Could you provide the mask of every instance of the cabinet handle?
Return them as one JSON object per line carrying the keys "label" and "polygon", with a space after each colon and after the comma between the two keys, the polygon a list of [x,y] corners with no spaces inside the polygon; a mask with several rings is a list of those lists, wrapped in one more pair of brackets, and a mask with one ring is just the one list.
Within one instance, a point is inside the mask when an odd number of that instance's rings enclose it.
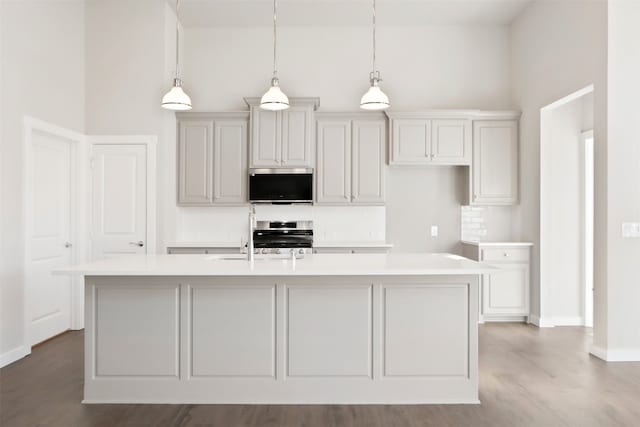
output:
{"label": "cabinet handle", "polygon": [[139,241],[137,242],[129,242],[129,245],[135,245],[141,247],[145,246],[143,241]]}

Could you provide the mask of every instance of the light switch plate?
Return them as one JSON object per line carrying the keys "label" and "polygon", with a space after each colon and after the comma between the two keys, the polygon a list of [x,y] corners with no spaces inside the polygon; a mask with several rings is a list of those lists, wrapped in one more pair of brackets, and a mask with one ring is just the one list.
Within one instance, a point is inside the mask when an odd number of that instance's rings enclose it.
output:
{"label": "light switch plate", "polygon": [[431,236],[433,237],[437,237],[438,235],[438,226],[434,226],[436,225],[432,226],[431,227]]}
{"label": "light switch plate", "polygon": [[640,223],[623,223],[622,226],[622,237],[625,238],[640,238]]}

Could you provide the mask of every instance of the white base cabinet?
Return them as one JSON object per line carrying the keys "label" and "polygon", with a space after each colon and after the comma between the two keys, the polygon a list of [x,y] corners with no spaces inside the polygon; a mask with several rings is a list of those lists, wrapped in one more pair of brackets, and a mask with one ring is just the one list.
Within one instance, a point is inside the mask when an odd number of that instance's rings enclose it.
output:
{"label": "white base cabinet", "polygon": [[463,257],[489,264],[498,270],[482,276],[480,286],[480,304],[479,321],[527,321],[529,316],[530,272],[530,243],[507,243],[502,245],[494,243],[487,244],[472,242],[463,242]]}
{"label": "white base cabinet", "polygon": [[169,404],[478,404],[478,367],[477,324],[473,315],[477,310],[477,276],[461,274],[443,275],[407,275],[401,269],[382,276],[261,276],[257,277],[215,276],[149,276],[123,277],[87,276],[85,282],[86,319],[84,403]]}

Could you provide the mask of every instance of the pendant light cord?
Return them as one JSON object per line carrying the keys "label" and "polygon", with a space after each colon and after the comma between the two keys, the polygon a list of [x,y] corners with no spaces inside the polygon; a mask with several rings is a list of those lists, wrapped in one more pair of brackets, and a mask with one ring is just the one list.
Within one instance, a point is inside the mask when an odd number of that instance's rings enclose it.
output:
{"label": "pendant light cord", "polygon": [[176,0],[176,70],[175,77],[178,82],[179,80],[179,21],[179,14],[180,0]]}
{"label": "pendant light cord", "polygon": [[273,0],[273,38],[274,42],[273,47],[273,82],[277,82],[277,0]]}
{"label": "pendant light cord", "polygon": [[375,78],[376,68],[376,0],[372,0],[372,5],[373,35],[372,39],[373,49],[373,56],[372,79]]}

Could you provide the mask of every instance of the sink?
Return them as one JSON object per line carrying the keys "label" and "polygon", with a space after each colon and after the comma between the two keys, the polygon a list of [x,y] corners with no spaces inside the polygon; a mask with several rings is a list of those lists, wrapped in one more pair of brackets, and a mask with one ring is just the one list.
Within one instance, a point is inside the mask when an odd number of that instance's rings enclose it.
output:
{"label": "sink", "polygon": [[[216,254],[205,257],[205,260],[210,261],[225,260],[223,261],[233,260],[244,261],[248,261],[246,254]],[[257,254],[253,257],[255,261],[276,260],[290,260],[291,256],[288,254]],[[296,259],[300,259],[299,257]]]}
{"label": "sink", "polygon": [[212,260],[236,260],[243,261],[241,260],[247,261],[247,255],[245,254],[222,254],[220,255],[210,255],[206,257],[205,256],[205,260],[211,261]]}

